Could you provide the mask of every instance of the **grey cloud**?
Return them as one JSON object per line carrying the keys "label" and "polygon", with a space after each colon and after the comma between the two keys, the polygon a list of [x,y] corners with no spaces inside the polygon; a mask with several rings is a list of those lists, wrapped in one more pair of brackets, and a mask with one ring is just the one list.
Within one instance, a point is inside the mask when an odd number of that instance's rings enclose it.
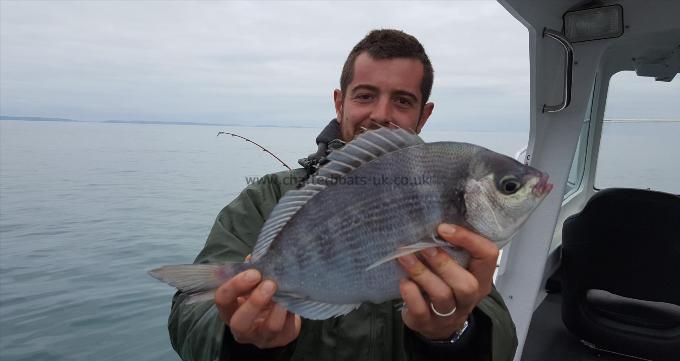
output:
{"label": "grey cloud", "polygon": [[320,125],[333,115],[331,92],[336,87],[344,58],[354,44],[370,29],[384,27],[402,29],[418,37],[428,50],[437,71],[433,99],[438,104],[431,124],[449,128],[450,119],[466,118],[473,127],[495,126],[502,112],[489,109],[505,109],[504,126],[524,127],[528,125],[528,42],[526,29],[495,2],[341,2],[337,3],[289,2],[123,2],[60,2],[2,2],[0,38],[0,98],[3,114],[64,117],[88,120],[123,119],[170,121],[232,122],[252,124]]}

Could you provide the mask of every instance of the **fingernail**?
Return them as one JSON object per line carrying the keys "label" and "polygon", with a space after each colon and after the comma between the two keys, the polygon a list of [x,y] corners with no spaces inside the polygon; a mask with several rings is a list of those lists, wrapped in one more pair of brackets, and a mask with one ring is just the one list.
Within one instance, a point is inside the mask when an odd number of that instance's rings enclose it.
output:
{"label": "fingernail", "polygon": [[440,228],[440,231],[446,235],[450,236],[454,234],[456,232],[456,228],[451,225],[447,224],[442,224]]}
{"label": "fingernail", "polygon": [[431,248],[428,248],[423,250],[422,253],[423,253],[428,257],[432,257],[436,256],[438,252],[437,248],[433,248],[435,247]]}
{"label": "fingernail", "polygon": [[271,281],[267,281],[269,280],[262,282],[261,288],[260,288],[263,295],[269,297],[267,296],[271,296],[274,292],[274,283]]}
{"label": "fingernail", "polygon": [[411,254],[407,255],[406,255],[399,258],[400,262],[406,266],[410,266],[408,267],[415,265],[417,260],[415,256]]}
{"label": "fingernail", "polygon": [[255,270],[248,270],[244,275],[244,279],[249,282],[254,282],[258,280],[259,279],[259,275],[257,271]]}

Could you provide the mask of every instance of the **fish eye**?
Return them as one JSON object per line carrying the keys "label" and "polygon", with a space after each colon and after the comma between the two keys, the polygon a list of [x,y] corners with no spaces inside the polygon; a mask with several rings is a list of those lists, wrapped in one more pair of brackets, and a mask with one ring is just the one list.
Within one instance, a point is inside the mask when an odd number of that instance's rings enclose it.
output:
{"label": "fish eye", "polygon": [[501,179],[500,184],[500,189],[501,193],[508,195],[514,194],[516,192],[520,189],[522,185],[520,181],[516,177],[512,176],[506,176]]}

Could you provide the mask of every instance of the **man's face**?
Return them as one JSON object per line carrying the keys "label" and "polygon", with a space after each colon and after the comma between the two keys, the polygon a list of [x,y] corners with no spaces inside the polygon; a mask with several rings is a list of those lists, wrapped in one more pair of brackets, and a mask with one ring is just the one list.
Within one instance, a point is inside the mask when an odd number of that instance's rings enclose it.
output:
{"label": "man's face", "polygon": [[334,92],[334,101],[338,120],[340,124],[342,140],[348,141],[361,132],[361,128],[376,128],[378,124],[389,127],[395,125],[405,129],[410,129],[418,133],[429,117],[434,107],[434,103],[428,103],[422,106],[423,99],[420,88],[424,72],[424,67],[418,59],[399,58],[379,60],[374,59],[366,53],[361,53],[355,60],[353,78],[346,90],[346,95],[336,88]]}

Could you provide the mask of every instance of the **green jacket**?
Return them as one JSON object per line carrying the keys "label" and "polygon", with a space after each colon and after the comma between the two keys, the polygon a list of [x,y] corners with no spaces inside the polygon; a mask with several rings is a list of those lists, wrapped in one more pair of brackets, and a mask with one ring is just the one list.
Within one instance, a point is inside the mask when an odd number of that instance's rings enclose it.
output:
{"label": "green jacket", "polygon": [[[220,360],[344,360],[358,361],[399,360],[473,360],[512,361],[517,345],[517,340],[513,322],[501,297],[495,290],[473,310],[471,326],[462,339],[453,344],[436,344],[427,342],[403,325],[398,308],[399,300],[382,304],[364,304],[357,310],[345,316],[321,321],[303,320],[301,332],[297,339],[286,347],[266,350],[261,350],[251,345],[241,345],[234,341],[225,325],[220,319],[213,304],[209,302],[186,304],[184,296],[179,293],[175,295],[169,320],[169,329],[172,345],[183,360],[199,361],[216,359],[218,354]],[[303,169],[266,175],[259,182],[250,185],[233,201],[220,212],[204,247],[194,263],[219,263],[229,261],[241,261],[250,254],[262,226],[275,205],[287,190],[294,189],[299,180],[305,177],[307,172]]]}

